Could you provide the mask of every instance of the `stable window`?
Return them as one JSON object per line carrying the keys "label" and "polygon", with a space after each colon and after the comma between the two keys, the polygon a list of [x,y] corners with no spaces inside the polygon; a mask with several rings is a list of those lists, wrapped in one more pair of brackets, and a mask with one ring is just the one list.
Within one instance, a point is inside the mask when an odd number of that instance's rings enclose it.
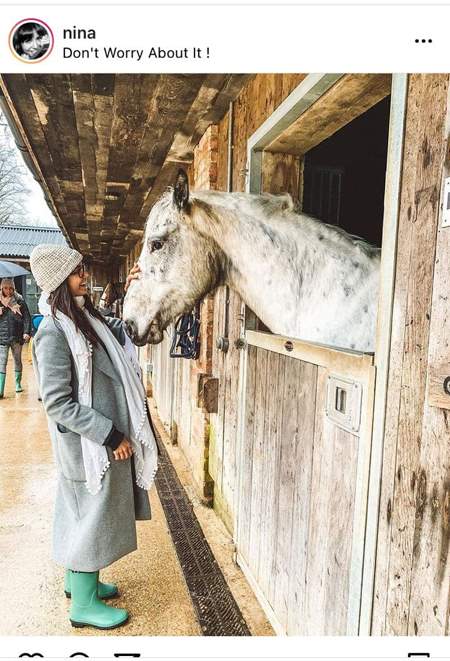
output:
{"label": "stable window", "polygon": [[390,94],[368,110],[306,153],[303,158],[303,175],[301,204],[303,212],[313,216],[325,222],[339,226],[351,234],[358,235],[377,246],[381,246],[382,230],[390,109]]}
{"label": "stable window", "polygon": [[[289,192],[298,204],[301,211],[326,223],[338,226],[351,234],[362,238],[381,248],[385,210],[385,189],[391,104],[392,76],[387,74],[310,74],[248,140],[248,175],[247,189],[251,192]],[[247,309],[246,328],[268,332],[268,328]]]}

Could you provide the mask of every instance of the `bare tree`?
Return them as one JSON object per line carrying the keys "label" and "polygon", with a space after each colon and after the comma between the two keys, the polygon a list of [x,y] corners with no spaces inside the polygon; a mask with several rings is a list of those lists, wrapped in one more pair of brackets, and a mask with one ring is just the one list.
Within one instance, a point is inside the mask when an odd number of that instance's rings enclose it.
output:
{"label": "bare tree", "polygon": [[26,174],[25,167],[10,130],[3,113],[0,110],[0,224],[27,224],[28,219],[25,204],[25,197],[29,191],[26,182]]}

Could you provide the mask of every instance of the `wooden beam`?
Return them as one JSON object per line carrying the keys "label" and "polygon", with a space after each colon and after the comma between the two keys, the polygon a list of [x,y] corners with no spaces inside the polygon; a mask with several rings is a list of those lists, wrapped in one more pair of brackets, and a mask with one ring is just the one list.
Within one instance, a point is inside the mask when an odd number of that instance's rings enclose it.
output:
{"label": "wooden beam", "polygon": [[235,100],[244,85],[251,79],[251,75],[238,75],[210,74],[206,78],[195,100],[186,116],[184,123],[176,133],[170,150],[166,159],[180,162],[184,161],[188,163],[192,162],[194,149],[210,125],[219,122],[227,112],[230,102]]}
{"label": "wooden beam", "polygon": [[[112,122],[113,92],[114,76],[97,76],[102,81],[97,81],[95,89],[94,82],[97,78],[90,75],[72,75],[71,79],[79,145],[79,154],[83,177],[83,184],[86,213],[86,220],[92,252],[99,253],[103,252],[105,258],[108,254],[108,243],[104,241],[101,247],[101,224],[103,220],[106,182]],[[96,95],[95,90],[101,91]]]}
{"label": "wooden beam", "polygon": [[342,77],[324,94],[277,137],[264,148],[268,151],[288,153],[295,155],[302,155],[335,133],[344,126],[365,112],[389,94],[391,86],[391,74],[349,74]]}
{"label": "wooden beam", "polygon": [[139,221],[142,225],[146,214],[142,212],[143,205],[152,188],[163,165],[174,138],[175,133],[184,122],[187,114],[205,78],[205,75],[164,75],[160,76],[154,93],[151,99],[149,111],[146,119],[144,135],[136,153],[136,161],[133,171],[133,175],[125,202],[120,214],[120,224],[123,228],[131,222]]}
{"label": "wooden beam", "polygon": [[37,113],[45,136],[46,144],[52,160],[55,175],[60,182],[65,182],[61,186],[68,215],[71,223],[78,225],[84,223],[85,213],[84,198],[76,191],[76,184],[82,182],[82,178],[76,124],[71,85],[69,76],[64,74],[34,74],[27,77]]}
{"label": "wooden beam", "polygon": [[[449,568],[448,537],[448,480],[449,460],[448,425],[445,414],[426,405],[427,363],[430,357],[439,361],[446,349],[448,325],[443,314],[447,302],[439,298],[445,290],[445,281],[433,280],[441,178],[446,148],[445,122],[448,111],[449,75],[410,75],[409,81],[398,235],[397,262],[396,268],[386,416],[372,631],[372,635],[445,635],[448,631]],[[433,300],[433,332],[430,334],[430,313]],[[445,255],[445,241],[440,247]],[[445,256],[442,268],[447,269]]]}

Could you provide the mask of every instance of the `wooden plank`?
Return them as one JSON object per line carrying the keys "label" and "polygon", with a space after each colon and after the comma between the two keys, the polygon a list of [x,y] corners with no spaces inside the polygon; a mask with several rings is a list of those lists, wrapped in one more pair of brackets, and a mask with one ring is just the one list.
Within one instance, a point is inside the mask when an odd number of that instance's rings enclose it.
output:
{"label": "wooden plank", "polygon": [[326,629],[326,587],[324,583],[324,570],[327,554],[327,539],[323,529],[324,522],[328,520],[328,505],[329,495],[325,485],[329,484],[332,473],[332,465],[333,451],[332,444],[328,442],[329,423],[325,416],[326,394],[328,375],[327,369],[319,366],[317,374],[316,409],[314,435],[314,447],[311,484],[318,486],[311,491],[310,516],[308,530],[308,548],[306,570],[306,601],[302,629],[298,632],[302,635],[320,635]]}
{"label": "wooden plank", "polygon": [[353,530],[356,496],[356,479],[359,437],[335,426],[330,431],[329,440],[333,448],[331,480],[321,486],[329,492],[328,515],[326,521],[327,554],[325,564],[322,568],[322,585],[325,589],[325,615],[321,635],[345,635],[348,630],[347,624],[353,537]]}
{"label": "wooden plank", "polygon": [[71,80],[79,146],[79,155],[83,178],[84,198],[91,251],[94,255],[109,261],[109,241],[102,242],[100,224],[103,218],[107,167],[111,130],[113,97],[104,95],[95,95],[92,88],[90,75],[88,78],[89,85],[83,84],[86,76],[72,76]]}
{"label": "wooden plank", "polygon": [[218,414],[211,414],[211,421],[213,433],[210,448],[209,469],[211,476],[215,483],[215,495],[222,494],[223,472],[223,449],[225,390],[225,354],[218,350],[215,340],[223,334],[225,297],[225,287],[221,287],[217,289],[214,300],[213,344],[213,354],[212,359],[213,373],[218,379]]}
{"label": "wooden plank", "polygon": [[361,598],[360,635],[369,635],[371,630],[374,595],[374,583],[377,539],[380,513],[381,478],[383,469],[383,449],[385,430],[385,414],[388,397],[389,355],[391,345],[393,309],[392,304],[394,293],[399,211],[404,140],[408,78],[407,74],[393,74],[392,85],[384,208],[381,264],[377,322],[376,355],[376,384],[373,414],[372,446],[370,464],[367,524],[364,553],[363,583]]}
{"label": "wooden plank", "polygon": [[136,152],[136,159],[133,169],[133,175],[121,213],[119,228],[135,224],[141,226],[148,214],[149,208],[143,205],[163,165],[177,130],[183,123],[190,108],[205,78],[204,74],[162,74],[158,80],[155,90],[151,98],[143,136]]}
{"label": "wooden plank", "polygon": [[325,415],[327,381],[328,377],[328,369],[319,366],[317,378],[316,406],[313,462],[312,469],[312,482],[309,526],[308,531],[308,546],[306,576],[306,583],[307,589],[304,619],[301,635],[322,635],[326,628],[327,610],[327,597],[324,571],[328,551],[327,546],[327,533],[328,509],[330,496],[326,486],[330,484],[333,473],[333,444],[329,442],[330,424]]}
{"label": "wooden plank", "polygon": [[289,585],[290,577],[289,573],[291,545],[293,507],[294,503],[295,479],[297,468],[293,460],[296,455],[296,449],[299,442],[299,421],[297,416],[298,388],[302,366],[301,361],[291,360],[287,363],[285,375],[283,401],[283,418],[281,434],[281,458],[279,480],[278,518],[274,573],[275,577],[275,594],[274,609],[281,623],[287,630]]}
{"label": "wooden plank", "polygon": [[328,138],[344,126],[368,110],[390,93],[391,83],[391,76],[387,74],[347,74],[339,80],[295,121],[291,124],[278,136],[266,146],[266,151],[282,152],[300,156]]}
{"label": "wooden plank", "polygon": [[[422,430],[419,483],[422,487],[421,500],[417,497],[413,547],[412,583],[408,630],[409,635],[449,635],[450,619],[450,441],[448,401],[450,397],[443,390],[443,377],[450,375],[450,312],[448,302],[450,279],[448,266],[450,255],[450,230],[441,226],[442,210],[438,203],[433,210],[438,226],[436,241],[436,256],[434,269],[428,362],[429,379],[428,404],[425,408]],[[433,143],[437,159],[436,168],[441,168],[446,158],[450,121],[449,107],[445,108],[445,93],[448,88],[448,78],[440,77],[440,84],[436,90],[436,97],[440,100],[439,113]],[[437,373],[442,377],[437,384],[446,399],[431,399],[432,379]],[[446,113],[443,137],[439,132],[439,124]],[[443,171],[444,177],[450,176],[448,166]]]}
{"label": "wooden plank", "polygon": [[416,517],[423,521],[424,475],[421,462],[422,424],[424,415],[427,355],[434,261],[438,188],[444,155],[444,115],[447,106],[448,76],[412,75],[409,83],[400,215],[392,342],[390,359],[389,396],[386,415],[385,451],[384,455],[373,627],[373,633],[405,634],[415,628],[410,619],[412,580],[412,567],[418,550]]}
{"label": "wooden plank", "polygon": [[85,209],[82,191],[82,177],[79,156],[76,122],[70,76],[63,74],[34,74],[27,77],[37,113],[40,119],[46,142],[46,148],[50,153],[55,174],[60,182],[68,215],[72,225],[83,226],[85,221]]}
{"label": "wooden plank", "polygon": [[[300,380],[297,385],[298,391],[296,402],[297,406],[297,422],[299,430],[298,439],[292,459],[295,470],[294,474],[295,478],[293,496],[292,523],[292,533],[290,545],[288,599],[287,618],[287,632],[290,636],[299,634],[303,631],[306,606],[306,589],[313,589],[313,586],[307,586],[306,580],[308,549],[308,533],[311,514],[311,490],[317,486],[312,484],[312,469],[314,449],[314,435],[318,368],[313,364],[301,362]],[[291,359],[285,358],[288,364],[292,363]]]}
{"label": "wooden plank", "polygon": [[273,452],[273,466],[274,474],[272,478],[273,482],[273,499],[267,515],[267,522],[270,527],[270,533],[267,537],[267,569],[268,573],[267,588],[267,599],[273,609],[276,607],[277,570],[277,545],[280,505],[279,506],[280,494],[280,481],[284,427],[283,408],[285,389],[286,374],[289,362],[287,358],[282,356],[278,356],[279,362],[276,395],[274,392],[274,403],[276,414],[274,414],[271,423],[271,436],[268,440]]}
{"label": "wooden plank", "polygon": [[229,118],[228,112],[218,124],[218,143],[217,166],[217,190],[227,191],[228,173],[228,140]]}
{"label": "wooden plank", "polygon": [[167,160],[173,160],[177,162],[192,162],[194,149],[210,125],[216,123],[223,118],[228,109],[230,102],[234,100],[244,86],[253,76],[246,74],[208,74],[205,79],[180,129],[175,133],[172,145],[167,156]]}
{"label": "wooden plank", "polygon": [[250,510],[251,514],[249,547],[247,558],[247,564],[255,576],[258,572],[261,532],[264,513],[262,509],[263,493],[266,486],[266,468],[264,464],[264,448],[266,440],[265,427],[268,399],[268,352],[257,348],[256,363],[256,381],[254,423],[253,429],[252,468],[251,498]]}
{"label": "wooden plank", "polygon": [[233,149],[232,187],[232,191],[245,191],[246,146],[248,127],[247,129],[249,102],[251,102],[249,95],[249,86],[246,86],[239,95],[234,104]]}
{"label": "wooden plank", "polygon": [[[349,350],[343,350],[277,335],[270,333],[249,330],[246,334],[246,339],[250,345],[256,346],[301,360],[328,368],[333,372],[345,374],[354,378],[365,379],[367,375],[367,370],[373,363],[373,355]],[[286,350],[286,342],[290,343]]]}
{"label": "wooden plank", "polygon": [[276,522],[278,511],[278,477],[280,473],[280,428],[282,412],[282,397],[284,381],[284,358],[273,352],[267,352],[267,379],[263,386],[267,389],[263,437],[262,462],[261,469],[264,482],[260,504],[261,516],[259,540],[259,548],[257,554],[258,561],[255,573],[262,591],[269,600],[269,586],[272,580],[272,568],[276,538]]}
{"label": "wooden plank", "polygon": [[[450,409],[450,361],[445,361],[437,363],[436,362],[429,367],[427,405],[443,409]],[[445,324],[446,318],[445,311],[443,311],[444,322]]]}
{"label": "wooden plank", "polygon": [[252,490],[252,463],[254,436],[255,414],[256,391],[257,387],[256,377],[257,371],[257,349],[253,347],[248,347],[245,400],[246,404],[241,453],[240,474],[239,478],[240,486],[240,506],[238,522],[238,529],[236,539],[238,545],[239,551],[248,563],[250,544],[251,514]]}
{"label": "wooden plank", "polygon": [[223,467],[223,497],[232,519],[234,515],[233,509],[236,474],[236,455],[238,420],[238,397],[240,350],[235,346],[240,334],[240,325],[241,299],[237,293],[229,290],[229,325],[228,334],[230,347],[226,357],[226,383],[224,422]]}

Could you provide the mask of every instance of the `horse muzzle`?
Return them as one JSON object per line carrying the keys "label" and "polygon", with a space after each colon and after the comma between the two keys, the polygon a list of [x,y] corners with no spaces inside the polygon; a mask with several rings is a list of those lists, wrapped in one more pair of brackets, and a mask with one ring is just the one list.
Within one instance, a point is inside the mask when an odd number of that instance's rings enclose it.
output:
{"label": "horse muzzle", "polygon": [[126,331],[133,343],[138,346],[143,346],[148,343],[153,344],[157,344],[161,342],[163,338],[163,333],[157,321],[153,321],[150,325],[148,331],[142,335],[139,335],[136,323],[133,320],[129,319],[124,322]]}

